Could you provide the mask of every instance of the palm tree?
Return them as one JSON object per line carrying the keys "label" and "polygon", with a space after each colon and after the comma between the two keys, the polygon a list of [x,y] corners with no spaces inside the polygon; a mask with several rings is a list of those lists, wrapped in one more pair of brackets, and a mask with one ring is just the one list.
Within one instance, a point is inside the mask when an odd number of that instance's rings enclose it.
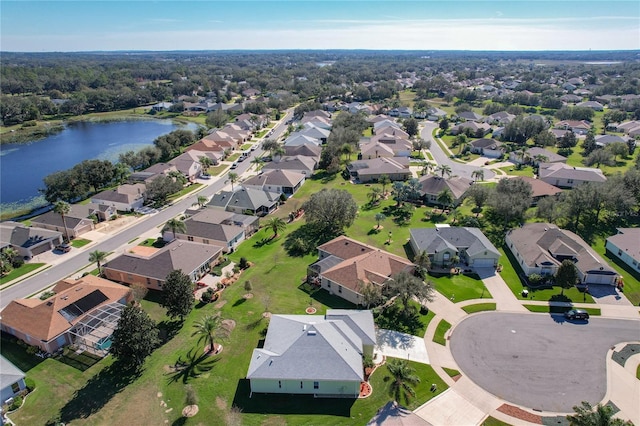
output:
{"label": "palm tree", "polygon": [[208,200],[209,199],[205,196],[200,195],[200,196],[197,197],[197,201],[196,202],[192,204],[192,206],[196,206],[196,205],[202,208],[207,204]]}
{"label": "palm tree", "polygon": [[544,155],[540,154],[539,154],[535,156],[534,157],[533,159],[536,164],[543,163],[548,161],[548,157]]}
{"label": "palm tree", "polygon": [[349,159],[350,161],[351,154],[352,154],[354,150],[352,145],[348,143],[345,143],[341,146],[340,151],[341,153],[345,155],[345,159]]}
{"label": "palm tree", "polygon": [[176,237],[176,233],[178,232],[182,232],[182,233],[186,232],[186,225],[182,220],[175,218],[173,218],[168,221],[162,229],[162,232],[171,231],[173,234],[173,238],[175,241]]}
{"label": "palm tree", "polygon": [[251,160],[251,164],[255,165],[257,171],[261,170],[264,164],[264,160],[260,157],[255,157]]}
{"label": "palm tree", "polygon": [[428,254],[424,249],[418,253],[414,259],[414,263],[418,266],[418,274],[423,278],[425,277],[426,273],[431,267],[431,261]]}
{"label": "palm tree", "polygon": [[435,169],[436,173],[440,173],[442,178],[444,178],[444,175],[451,176],[452,172],[452,170],[450,166],[449,165],[441,164]]}
{"label": "palm tree", "polygon": [[382,191],[380,188],[376,187],[371,187],[370,191],[367,195],[369,199],[370,204],[372,205],[377,203],[380,199],[382,195]]}
{"label": "palm tree", "polygon": [[377,229],[381,228],[380,227],[380,222],[384,221],[386,218],[386,216],[382,213],[376,213],[376,214],[374,217],[377,223]]}
{"label": "palm tree", "polygon": [[527,147],[522,147],[520,148],[519,148],[517,152],[518,152],[520,159],[521,163],[524,164],[525,162],[525,157],[527,157]]}
{"label": "palm tree", "polygon": [[286,227],[286,223],[282,218],[276,217],[272,217],[266,222],[265,226],[273,231],[274,235],[273,234],[272,239],[277,237],[279,232],[284,230]]}
{"label": "palm tree", "polygon": [[70,205],[66,201],[59,200],[55,202],[53,209],[54,212],[61,215],[65,231],[65,235],[64,238],[66,242],[69,242],[69,235],[66,223],[65,215],[69,213],[70,209]]}
{"label": "palm tree", "polygon": [[192,336],[200,335],[199,343],[203,339],[209,348],[208,353],[211,353],[214,349],[215,340],[228,336],[228,332],[223,326],[222,320],[219,314],[217,315],[206,315],[198,322],[194,324],[195,331],[192,334]]}
{"label": "palm tree", "polygon": [[89,257],[89,261],[93,263],[94,261],[97,265],[98,273],[98,276],[102,276],[101,264],[106,258],[108,254],[107,252],[99,251],[100,250],[96,250],[92,252],[91,252]]}
{"label": "palm tree", "polygon": [[233,172],[230,172],[228,175],[228,180],[231,184],[231,188],[233,192],[234,184],[238,181],[239,177],[238,174]]}
{"label": "palm tree", "polygon": [[428,162],[425,162],[421,171],[421,173],[423,176],[427,174],[431,171],[432,171],[436,168],[436,164],[432,162],[426,161]]}
{"label": "palm tree", "polygon": [[408,402],[411,397],[415,397],[416,393],[412,386],[417,385],[421,381],[415,371],[406,360],[395,359],[387,363],[387,369],[390,374],[389,395],[397,402],[401,402],[401,400]]}
{"label": "palm tree", "polygon": [[590,403],[583,401],[580,406],[574,406],[573,409],[577,414],[567,416],[571,426],[631,426],[632,422],[627,422],[621,419],[613,418],[614,412],[613,407],[606,405],[598,404],[594,412],[594,410]]}
{"label": "palm tree", "polygon": [[436,201],[441,205],[443,209],[451,205],[454,201],[452,192],[447,188],[444,188],[437,196]]}
{"label": "palm tree", "polygon": [[273,160],[277,162],[280,161],[281,157],[285,155],[286,153],[285,149],[280,145],[278,145],[272,152],[272,156]]}
{"label": "palm tree", "polygon": [[388,175],[385,174],[381,175],[377,182],[380,183],[382,187],[382,192],[384,197],[385,193],[385,187],[391,183],[391,181]]}
{"label": "palm tree", "polygon": [[478,170],[474,170],[471,174],[472,178],[477,181],[483,181],[484,179],[484,170],[482,169],[476,169]]}
{"label": "palm tree", "polygon": [[209,157],[205,156],[199,156],[198,159],[204,173],[208,174],[208,170],[213,164],[213,162]]}

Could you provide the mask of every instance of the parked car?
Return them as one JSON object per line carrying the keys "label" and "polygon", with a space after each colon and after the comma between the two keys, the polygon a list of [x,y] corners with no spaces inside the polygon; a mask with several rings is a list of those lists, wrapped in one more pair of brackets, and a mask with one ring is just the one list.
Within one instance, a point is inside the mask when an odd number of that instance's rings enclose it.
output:
{"label": "parked car", "polygon": [[564,313],[565,318],[570,319],[581,319],[585,320],[589,319],[589,313],[584,310],[580,309],[573,309]]}
{"label": "parked car", "polygon": [[235,161],[230,167],[230,169],[236,169],[238,165],[237,161],[236,163]]}
{"label": "parked car", "polygon": [[69,243],[63,243],[55,247],[56,250],[61,252],[66,253],[70,252],[72,247],[71,246]]}

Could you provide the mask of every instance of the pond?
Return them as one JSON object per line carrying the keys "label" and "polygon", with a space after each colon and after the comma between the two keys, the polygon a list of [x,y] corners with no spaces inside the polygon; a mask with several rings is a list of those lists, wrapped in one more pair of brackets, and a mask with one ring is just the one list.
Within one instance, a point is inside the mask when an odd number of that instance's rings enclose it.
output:
{"label": "pond", "polygon": [[32,209],[48,204],[37,190],[44,187],[43,178],[54,172],[67,169],[87,159],[104,159],[116,162],[119,154],[131,150],[137,151],[146,145],[151,145],[154,139],[179,128],[184,128],[195,131],[197,124],[180,125],[170,120],[131,120],[99,123],[83,122],[70,124],[61,132],[40,140],[19,144],[5,144],[0,146],[0,207],[3,212],[14,210]]}

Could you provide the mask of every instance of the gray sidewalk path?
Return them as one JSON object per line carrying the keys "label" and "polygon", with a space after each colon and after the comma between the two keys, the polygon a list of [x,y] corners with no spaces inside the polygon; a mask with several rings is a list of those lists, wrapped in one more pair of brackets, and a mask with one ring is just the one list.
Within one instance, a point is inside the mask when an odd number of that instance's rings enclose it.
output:
{"label": "gray sidewalk path", "polygon": [[489,291],[496,304],[496,310],[503,311],[522,312],[526,312],[528,311],[515,296],[504,280],[501,275],[492,268],[477,269],[478,274]]}

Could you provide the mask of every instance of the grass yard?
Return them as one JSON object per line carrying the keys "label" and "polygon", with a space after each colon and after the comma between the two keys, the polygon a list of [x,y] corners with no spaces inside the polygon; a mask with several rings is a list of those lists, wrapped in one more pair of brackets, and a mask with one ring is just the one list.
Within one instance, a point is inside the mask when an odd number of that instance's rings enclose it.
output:
{"label": "grass yard", "polygon": [[11,272],[5,275],[0,278],[0,285],[7,283],[23,276],[45,265],[44,263],[25,263],[20,267],[11,271]]}
{"label": "grass yard", "polygon": [[508,175],[513,176],[520,176],[533,177],[534,175],[534,169],[530,166],[525,166],[519,169],[518,169],[514,166],[506,166],[499,169],[503,171]]}
{"label": "grass yard", "polygon": [[226,161],[232,162],[236,160],[240,157],[241,153],[239,151],[228,156],[225,160]]}
{"label": "grass yard", "polygon": [[404,106],[409,106],[407,107],[413,108],[413,107],[415,103],[416,94],[415,92],[408,89],[406,90],[400,91],[398,94],[400,103]]}
{"label": "grass yard", "polygon": [[446,346],[446,342],[445,335],[447,331],[451,328],[451,324],[447,322],[447,321],[443,319],[438,324],[432,340],[432,341],[441,345]]}
{"label": "grass yard", "polygon": [[92,242],[91,241],[91,240],[79,238],[78,238],[71,241],[71,245],[76,248],[80,248]]}
{"label": "grass yard", "polygon": [[418,336],[424,336],[426,329],[431,321],[435,316],[434,312],[429,310],[426,314],[420,313],[419,304],[414,301],[410,301],[410,305],[413,309],[413,313],[407,317],[401,313],[398,303],[391,307],[382,311],[378,316],[374,316],[375,320],[376,326],[380,328],[393,330]]}
{"label": "grass yard", "polygon": [[217,166],[208,167],[210,168],[207,171],[207,173],[213,176],[217,176],[221,173],[225,171],[229,166],[225,164],[221,164]]}
{"label": "grass yard", "polygon": [[455,377],[461,374],[458,370],[449,368],[442,367],[446,374],[451,377]]}
{"label": "grass yard", "polygon": [[240,150],[245,151],[250,149],[253,145],[252,143],[244,143],[240,148]]}
{"label": "grass yard", "polygon": [[640,363],[637,368],[636,375],[636,377],[639,381],[640,379]]}
{"label": "grass yard", "polygon": [[187,194],[195,191],[201,188],[203,185],[198,183],[194,183],[186,187],[174,194],[168,197],[168,202],[171,202]]}
{"label": "grass yard", "polygon": [[138,244],[140,246],[142,246],[160,248],[164,247],[165,244],[166,246],[166,242],[160,238],[149,238]]}
{"label": "grass yard", "polygon": [[502,421],[490,416],[486,418],[482,424],[482,426],[511,426],[510,424]]}
{"label": "grass yard", "polygon": [[460,274],[458,275],[447,275],[436,277],[429,275],[429,280],[434,283],[435,289],[443,295],[454,302],[458,302],[473,299],[480,299],[484,297],[491,298],[491,295],[477,275],[468,275]]}
{"label": "grass yard", "polygon": [[[572,309],[571,307],[564,307],[544,305],[530,305],[526,304],[522,306],[527,308],[529,311],[539,313],[546,313],[557,314],[566,312]],[[588,312],[592,316],[597,316],[601,315],[601,310],[598,308],[581,308]]]}
{"label": "grass yard", "polygon": [[496,309],[496,303],[480,303],[478,304],[468,305],[461,308],[465,311],[465,312],[469,314],[478,312],[487,311],[495,311]]}
{"label": "grass yard", "polygon": [[[613,166],[601,165],[599,168],[607,175],[618,173],[624,173],[633,166],[635,157],[640,155],[640,150],[636,150],[633,156],[629,156],[625,159],[617,158],[617,163]],[[585,167],[583,161],[585,157],[582,156],[582,147],[581,149],[582,140],[581,139],[577,146],[573,148],[573,152],[567,159],[567,164],[576,167]],[[546,147],[551,151],[557,153],[557,147]]]}

